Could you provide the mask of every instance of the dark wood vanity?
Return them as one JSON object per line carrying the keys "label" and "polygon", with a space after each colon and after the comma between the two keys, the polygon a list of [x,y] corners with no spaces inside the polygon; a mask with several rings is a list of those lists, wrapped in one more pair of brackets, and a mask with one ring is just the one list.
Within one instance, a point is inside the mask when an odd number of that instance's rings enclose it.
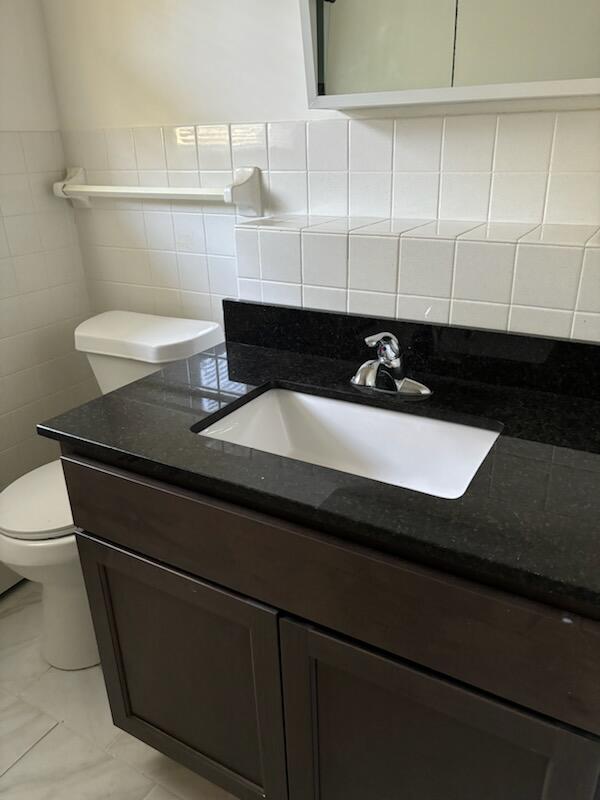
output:
{"label": "dark wood vanity", "polygon": [[83,567],[115,724],[243,799],[344,800],[590,800],[598,799],[600,760],[600,623],[427,568],[193,492],[67,453],[63,460]]}

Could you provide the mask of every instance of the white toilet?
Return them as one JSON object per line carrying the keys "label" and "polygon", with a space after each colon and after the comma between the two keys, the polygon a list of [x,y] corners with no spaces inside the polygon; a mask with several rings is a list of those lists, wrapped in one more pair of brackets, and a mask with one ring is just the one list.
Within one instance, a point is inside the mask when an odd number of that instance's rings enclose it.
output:
{"label": "white toilet", "polygon": [[[75,540],[73,521],[61,465],[58,460],[33,470],[15,481],[0,493],[0,561],[23,577],[42,584],[43,598],[42,655],[52,666],[69,670],[85,668],[98,663],[99,659]],[[162,317],[123,311],[109,311],[82,322],[75,331],[75,348],[86,353],[102,392],[106,393],[158,370],[170,363],[196,354],[221,342],[223,338],[221,326],[214,322]]]}

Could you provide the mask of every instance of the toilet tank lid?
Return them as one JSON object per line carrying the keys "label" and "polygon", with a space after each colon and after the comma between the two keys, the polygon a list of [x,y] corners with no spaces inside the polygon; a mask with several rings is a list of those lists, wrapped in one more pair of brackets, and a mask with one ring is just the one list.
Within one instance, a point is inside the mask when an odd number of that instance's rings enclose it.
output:
{"label": "toilet tank lid", "polygon": [[81,323],[75,330],[75,348],[83,352],[133,359],[146,363],[164,363],[190,357],[216,344],[219,339],[220,324],[209,321],[166,317],[127,311],[108,311],[97,315]]}

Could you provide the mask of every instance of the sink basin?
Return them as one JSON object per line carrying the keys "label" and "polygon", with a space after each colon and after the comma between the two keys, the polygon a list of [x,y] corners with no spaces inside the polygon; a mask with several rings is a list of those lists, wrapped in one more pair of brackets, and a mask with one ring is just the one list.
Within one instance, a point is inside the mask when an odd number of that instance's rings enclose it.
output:
{"label": "sink basin", "polygon": [[200,435],[361,476],[447,499],[454,499],[463,495],[498,436],[498,432],[359,404],[281,389],[271,389],[241,406],[200,432]]}

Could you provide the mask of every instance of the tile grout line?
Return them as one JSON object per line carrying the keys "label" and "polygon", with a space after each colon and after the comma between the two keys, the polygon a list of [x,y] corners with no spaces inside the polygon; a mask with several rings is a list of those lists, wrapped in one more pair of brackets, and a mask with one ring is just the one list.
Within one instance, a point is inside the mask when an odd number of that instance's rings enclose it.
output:
{"label": "tile grout line", "polygon": [[580,302],[581,291],[583,283],[585,260],[585,248],[581,248],[581,261],[579,271],[577,290],[575,295],[574,306],[572,312],[572,317],[569,337],[573,340],[574,335],[577,310]]}
{"label": "tile grout line", "polygon": [[547,220],[547,213],[549,200],[551,180],[553,170],[552,169],[554,158],[558,125],[559,113],[554,113],[553,129],[551,143],[547,166],[546,177],[546,183],[542,211],[542,217],[541,224],[545,224]]}
{"label": "tile grout line", "polygon": [[491,221],[491,212],[493,191],[495,183],[496,169],[496,159],[499,134],[500,120],[500,115],[496,115],[494,140],[493,144],[491,164],[490,182],[488,196],[487,211],[486,218],[488,225]]}
{"label": "tile grout line", "polygon": [[[12,769],[26,757],[52,732],[63,723],[57,720],[54,725],[32,744],[5,770],[0,775],[0,782],[10,771]],[[43,712],[50,716],[47,712]]]}

